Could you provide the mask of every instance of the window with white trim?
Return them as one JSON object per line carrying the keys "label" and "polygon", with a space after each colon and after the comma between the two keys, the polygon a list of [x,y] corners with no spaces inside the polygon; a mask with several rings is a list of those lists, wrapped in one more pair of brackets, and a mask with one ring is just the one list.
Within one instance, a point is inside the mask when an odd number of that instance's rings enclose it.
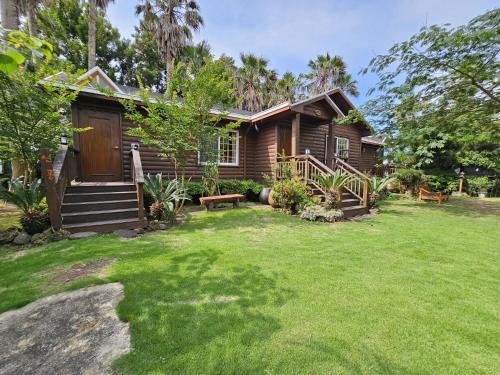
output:
{"label": "window with white trim", "polygon": [[[239,162],[239,131],[230,131],[227,135],[223,137],[219,137],[212,145],[206,145],[206,150],[211,148],[212,155],[216,155],[218,165],[225,166],[238,166]],[[211,152],[205,151],[206,152],[201,151],[203,152],[199,152],[198,159],[199,164],[206,163],[209,159]]]}
{"label": "window with white trim", "polygon": [[336,137],[336,156],[341,159],[348,159],[349,155],[349,139],[340,137]]}

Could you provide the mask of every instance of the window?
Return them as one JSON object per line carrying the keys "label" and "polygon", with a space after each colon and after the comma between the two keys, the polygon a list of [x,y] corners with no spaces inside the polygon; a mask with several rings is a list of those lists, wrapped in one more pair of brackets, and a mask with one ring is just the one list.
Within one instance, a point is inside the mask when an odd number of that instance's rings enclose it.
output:
{"label": "window", "polygon": [[[238,166],[239,162],[239,135],[238,131],[230,131],[228,135],[224,137],[219,137],[218,140],[211,145],[207,145],[207,147],[212,149],[217,157],[217,163],[222,166]],[[209,157],[209,153],[205,152],[200,152],[198,158],[199,165],[208,161]]]}
{"label": "window", "polygon": [[348,159],[349,155],[349,139],[346,138],[336,137],[336,156],[341,159]]}

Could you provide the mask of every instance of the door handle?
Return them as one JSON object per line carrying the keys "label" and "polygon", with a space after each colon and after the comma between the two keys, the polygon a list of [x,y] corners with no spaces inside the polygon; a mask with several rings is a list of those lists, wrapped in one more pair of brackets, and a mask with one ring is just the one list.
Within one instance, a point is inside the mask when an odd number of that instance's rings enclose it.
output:
{"label": "door handle", "polygon": [[114,146],[113,149],[115,150],[119,150],[119,146]]}

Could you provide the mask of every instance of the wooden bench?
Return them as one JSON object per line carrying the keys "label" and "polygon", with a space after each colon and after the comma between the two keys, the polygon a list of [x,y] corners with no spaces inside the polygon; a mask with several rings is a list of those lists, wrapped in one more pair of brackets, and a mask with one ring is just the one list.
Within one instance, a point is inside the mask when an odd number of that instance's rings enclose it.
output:
{"label": "wooden bench", "polygon": [[240,200],[244,200],[246,196],[239,194],[230,194],[226,195],[212,196],[204,197],[200,198],[200,203],[205,205],[207,211],[214,210],[214,203],[233,203],[233,208],[239,207]]}
{"label": "wooden bench", "polygon": [[424,188],[421,187],[419,190],[419,200],[423,200],[436,201],[440,204],[447,200],[448,196],[447,195],[440,192],[433,192]]}

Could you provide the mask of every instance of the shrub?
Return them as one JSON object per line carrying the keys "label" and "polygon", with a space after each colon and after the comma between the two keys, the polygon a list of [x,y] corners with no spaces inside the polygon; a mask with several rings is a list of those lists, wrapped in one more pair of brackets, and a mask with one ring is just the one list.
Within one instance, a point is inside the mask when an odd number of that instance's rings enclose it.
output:
{"label": "shrub", "polygon": [[22,227],[24,231],[31,235],[42,232],[46,229],[50,227],[50,221],[48,213],[36,209],[23,213],[20,218],[20,222]]}
{"label": "shrub", "polygon": [[450,194],[454,191],[458,191],[459,181],[458,176],[454,175],[426,175],[424,178],[426,183],[432,191],[441,192],[445,193]]}
{"label": "shrub", "polygon": [[310,190],[306,185],[295,179],[278,180],[274,183],[272,188],[273,192],[273,199],[276,205],[279,207],[289,210],[294,213],[301,209],[311,202],[311,194]]}
{"label": "shrub", "polygon": [[25,187],[21,179],[9,181],[9,188],[0,187],[0,200],[3,200],[16,206],[22,211],[20,222],[23,228],[27,233],[32,234],[40,232],[50,226],[50,221],[48,213],[48,209],[40,179],[34,181]]}
{"label": "shrub", "polygon": [[325,207],[329,209],[335,209],[341,207],[342,195],[342,190],[345,185],[353,178],[348,175],[343,175],[340,171],[336,171],[334,174],[324,175],[317,176],[316,179],[326,192],[325,203]]}
{"label": "shrub", "polygon": [[149,211],[152,218],[156,220],[168,220],[175,217],[182,208],[186,200],[189,200],[186,187],[176,179],[170,180],[163,180],[161,172],[159,174],[152,176],[148,174],[144,182],[144,186],[145,190],[148,194],[152,198],[153,202],[150,206]]}
{"label": "shrub", "polygon": [[487,176],[479,176],[477,177],[468,177],[466,180],[466,190],[469,195],[476,196],[480,193],[478,192],[483,192],[487,191],[491,184]]}
{"label": "shrub", "polygon": [[369,203],[369,208],[375,207],[377,201],[386,197],[387,195],[387,186],[393,181],[393,177],[387,177],[383,178],[375,176],[368,179]]}
{"label": "shrub", "polygon": [[301,213],[301,218],[306,220],[313,221],[330,222],[334,222],[342,220],[343,216],[343,212],[340,210],[335,210],[327,209],[321,206],[317,205],[312,205],[304,208],[304,209]]}
{"label": "shrub", "polygon": [[394,175],[394,176],[403,186],[405,190],[411,190],[415,194],[418,188],[423,181],[423,171],[417,169],[411,168],[407,168],[403,169],[399,169]]}
{"label": "shrub", "polygon": [[[249,201],[258,201],[258,197],[263,188],[263,185],[252,180],[244,180],[228,179],[226,180],[219,180],[219,187],[221,194],[241,194],[246,196]],[[189,181],[184,185],[187,187],[188,193],[192,199],[193,203],[199,204],[199,198],[203,196],[204,190],[203,183],[196,181]]]}

